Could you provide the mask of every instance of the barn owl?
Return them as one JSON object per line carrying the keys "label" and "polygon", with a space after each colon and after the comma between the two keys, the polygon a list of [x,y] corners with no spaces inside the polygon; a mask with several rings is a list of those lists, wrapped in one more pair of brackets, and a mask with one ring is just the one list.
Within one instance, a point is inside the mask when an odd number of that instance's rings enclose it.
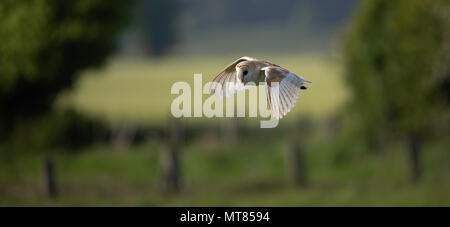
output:
{"label": "barn owl", "polygon": [[261,82],[265,82],[268,106],[270,108],[272,116],[277,119],[283,118],[291,109],[295,104],[300,89],[307,89],[303,84],[306,82],[311,83],[300,76],[298,76],[288,70],[270,62],[249,57],[241,57],[222,70],[213,80],[210,89],[211,94],[216,94],[220,96],[225,97],[232,95],[238,91],[246,88],[246,85],[257,85]]}

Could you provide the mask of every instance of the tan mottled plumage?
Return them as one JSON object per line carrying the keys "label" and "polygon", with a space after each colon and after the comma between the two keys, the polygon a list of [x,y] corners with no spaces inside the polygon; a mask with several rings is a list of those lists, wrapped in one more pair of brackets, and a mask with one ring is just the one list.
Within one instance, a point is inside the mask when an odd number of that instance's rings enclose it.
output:
{"label": "tan mottled plumage", "polygon": [[260,82],[265,82],[266,84],[267,100],[273,116],[278,119],[280,119],[288,113],[295,104],[298,97],[298,93],[300,89],[307,89],[303,85],[304,82],[312,83],[290,72],[290,71],[270,62],[249,57],[241,57],[222,70],[213,80],[210,90],[211,94],[217,94],[221,96],[229,96],[240,90],[245,89],[245,85],[252,81],[256,86]]}

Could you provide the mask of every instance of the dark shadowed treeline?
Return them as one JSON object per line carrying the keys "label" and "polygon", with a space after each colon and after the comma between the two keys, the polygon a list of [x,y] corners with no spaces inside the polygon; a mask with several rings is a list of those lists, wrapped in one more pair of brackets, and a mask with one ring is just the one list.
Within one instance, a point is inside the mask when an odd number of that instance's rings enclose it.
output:
{"label": "dark shadowed treeline", "polygon": [[[3,142],[11,142],[17,139],[18,144],[34,141],[34,137],[39,137],[48,133],[47,137],[53,137],[59,134],[57,121],[52,121],[52,117],[40,119],[39,118],[51,110],[53,103],[57,96],[62,91],[71,87],[80,75],[82,69],[100,66],[115,47],[115,36],[126,22],[125,18],[128,14],[129,2],[96,0],[90,1],[49,1],[45,0],[31,1],[11,1],[7,0],[0,3],[0,38],[2,43],[0,50],[0,138]],[[81,118],[67,116],[67,119],[80,120]],[[55,134],[51,133],[53,125]]]}
{"label": "dark shadowed treeline", "polygon": [[139,0],[136,5],[136,15],[135,17],[137,29],[142,37],[142,42],[145,49],[145,53],[148,55],[152,55],[159,56],[164,54],[180,40],[180,16],[183,6],[179,0],[168,0],[164,1],[156,0]]}
{"label": "dark shadowed treeline", "polygon": [[139,0],[136,5],[135,12],[135,23],[123,41],[124,48],[126,53],[132,52],[154,56],[180,53],[200,53],[204,54],[219,53],[236,53],[240,51],[257,52],[280,50],[287,51],[306,49],[310,50],[328,50],[333,46],[333,42],[337,37],[341,26],[347,23],[350,13],[356,4],[356,0],[333,1],[329,0],[323,1],[303,0],[299,1],[289,0],[272,1],[238,0],[227,1],[223,0],[214,1],[196,0],[172,0],[168,1],[152,0]]}
{"label": "dark shadowed treeline", "polygon": [[350,12],[357,1],[353,0],[334,1],[332,0],[319,1],[309,0],[283,0],[279,1],[235,0],[204,1],[200,0],[182,1],[186,7],[186,13],[191,19],[191,27],[197,31],[201,30],[205,30],[218,26],[225,27],[241,25],[250,26],[255,26],[276,23],[283,25],[295,27],[291,22],[297,19],[305,20],[302,24],[299,20],[300,25],[306,23],[311,28],[316,27],[322,29],[327,29],[345,21],[348,17]]}

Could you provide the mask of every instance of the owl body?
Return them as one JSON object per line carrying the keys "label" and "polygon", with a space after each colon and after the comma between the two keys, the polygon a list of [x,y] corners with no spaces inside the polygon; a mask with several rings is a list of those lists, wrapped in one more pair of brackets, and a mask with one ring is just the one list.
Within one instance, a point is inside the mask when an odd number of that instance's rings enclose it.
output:
{"label": "owl body", "polygon": [[249,85],[257,85],[261,82],[265,82],[266,85],[267,101],[272,114],[275,118],[280,119],[284,117],[292,108],[295,104],[300,89],[305,89],[307,88],[303,85],[305,82],[312,83],[310,82],[284,68],[270,62],[249,57],[241,57],[222,70],[213,80],[210,90],[211,94],[216,94],[222,96],[228,96],[233,94],[240,90],[244,89]]}

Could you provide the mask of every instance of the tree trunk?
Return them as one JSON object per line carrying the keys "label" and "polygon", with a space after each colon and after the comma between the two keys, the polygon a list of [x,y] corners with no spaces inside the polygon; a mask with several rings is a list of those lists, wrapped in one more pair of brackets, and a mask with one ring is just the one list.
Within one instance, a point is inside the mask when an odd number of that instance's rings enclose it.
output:
{"label": "tree trunk", "polygon": [[55,169],[53,161],[50,156],[46,156],[44,159],[43,166],[43,183],[45,192],[48,197],[52,197],[53,198],[57,196],[57,192],[55,176]]}
{"label": "tree trunk", "polygon": [[420,160],[421,141],[420,137],[416,134],[412,133],[409,137],[409,151],[410,169],[411,179],[413,183],[417,182],[420,178],[421,175]]}

